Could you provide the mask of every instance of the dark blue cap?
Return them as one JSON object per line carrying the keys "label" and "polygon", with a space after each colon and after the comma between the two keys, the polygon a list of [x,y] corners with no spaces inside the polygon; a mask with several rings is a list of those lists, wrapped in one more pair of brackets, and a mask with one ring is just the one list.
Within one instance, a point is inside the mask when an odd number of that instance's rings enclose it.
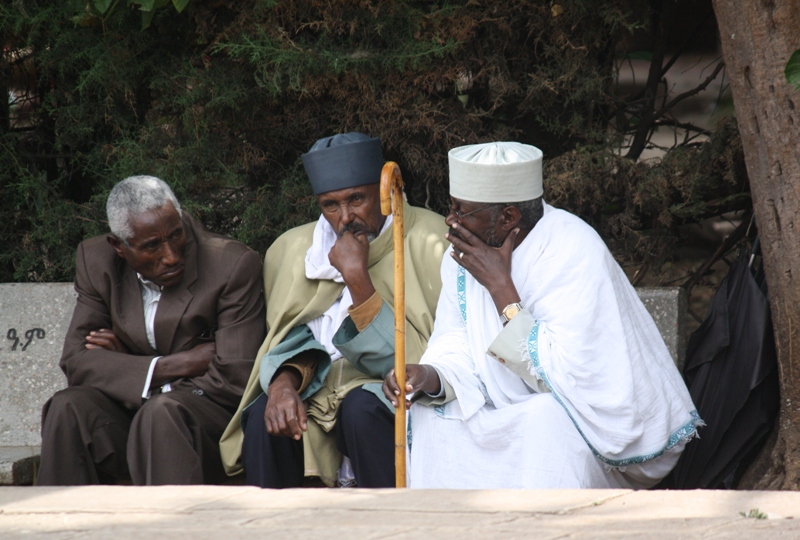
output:
{"label": "dark blue cap", "polygon": [[323,138],[316,141],[309,151],[301,157],[315,195],[337,190],[378,183],[384,162],[380,140],[357,132],[352,132]]}

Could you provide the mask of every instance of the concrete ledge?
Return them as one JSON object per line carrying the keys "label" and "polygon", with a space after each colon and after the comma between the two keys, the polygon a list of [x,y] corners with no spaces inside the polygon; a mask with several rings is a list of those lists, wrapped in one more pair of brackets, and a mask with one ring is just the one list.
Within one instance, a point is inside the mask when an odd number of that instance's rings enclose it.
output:
{"label": "concrete ledge", "polygon": [[0,485],[15,485],[20,486],[33,485],[38,467],[40,447],[7,447],[0,447]]}
{"label": "concrete ledge", "polygon": [[687,312],[688,304],[685,290],[679,287],[643,287],[636,290],[641,300],[652,317],[662,336],[672,357],[679,369],[683,367],[686,349],[686,342],[684,316]]}
{"label": "concrete ledge", "polygon": [[269,538],[382,538],[415,539],[432,534],[437,538],[546,538],[702,538],[798,538],[800,529],[800,492],[577,490],[418,490],[314,489],[266,490],[250,487],[198,486],[132,487],[91,486],[66,488],[0,487],[0,538],[112,538],[125,539],[157,537],[248,539],[258,536]]}
{"label": "concrete ledge", "polygon": [[66,380],[58,365],[64,340],[71,318],[77,296],[71,283],[45,283],[41,284],[0,284],[0,446],[40,446],[40,419],[42,406],[56,391],[66,386]]}

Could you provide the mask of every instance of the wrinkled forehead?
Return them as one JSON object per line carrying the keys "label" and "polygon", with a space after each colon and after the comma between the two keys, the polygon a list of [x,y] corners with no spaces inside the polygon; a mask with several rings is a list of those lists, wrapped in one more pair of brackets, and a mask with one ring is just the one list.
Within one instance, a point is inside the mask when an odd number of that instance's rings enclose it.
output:
{"label": "wrinkled forehead", "polygon": [[360,194],[371,196],[379,196],[380,186],[376,183],[368,184],[325,192],[317,195],[317,201],[321,204],[324,202],[331,201],[336,202],[345,201],[355,195]]}

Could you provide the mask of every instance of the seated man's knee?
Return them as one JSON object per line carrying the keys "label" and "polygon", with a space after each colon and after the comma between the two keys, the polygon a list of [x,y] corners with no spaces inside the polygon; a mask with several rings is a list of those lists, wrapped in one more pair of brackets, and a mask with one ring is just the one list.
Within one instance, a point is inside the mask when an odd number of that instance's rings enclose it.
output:
{"label": "seated man's knee", "polygon": [[72,386],[60,390],[53,395],[45,404],[42,411],[43,421],[51,420],[54,418],[62,418],[70,415],[74,416],[77,411],[81,411],[91,407],[101,407],[109,400],[100,391],[92,387]]}
{"label": "seated man's knee", "polygon": [[188,421],[185,417],[186,411],[182,404],[174,399],[168,393],[155,395],[146,401],[136,414],[134,420],[134,426],[139,429],[146,428],[156,431],[169,430],[182,427]]}
{"label": "seated man's knee", "polygon": [[360,387],[349,392],[340,405],[340,415],[339,419],[344,425],[346,429],[353,428],[364,425],[370,425],[377,421],[378,422],[392,421],[393,416],[381,400],[373,393]]}
{"label": "seated man's knee", "polygon": [[181,403],[167,393],[155,395],[146,401],[136,413],[131,426],[131,433],[135,439],[150,440],[148,434],[152,435],[153,444],[164,437],[170,437],[179,433],[188,436],[189,426],[193,424],[190,411]]}

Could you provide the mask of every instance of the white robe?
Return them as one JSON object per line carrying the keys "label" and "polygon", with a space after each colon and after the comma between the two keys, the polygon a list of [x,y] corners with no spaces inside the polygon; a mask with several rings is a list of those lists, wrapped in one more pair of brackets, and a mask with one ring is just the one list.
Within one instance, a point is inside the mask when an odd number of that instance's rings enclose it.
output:
{"label": "white robe", "polygon": [[[409,416],[409,486],[429,488],[640,488],[653,486],[673,468],[686,442],[694,435],[701,422],[678,371],[654,323],[630,283],[596,232],[579,218],[545,204],[545,215],[512,254],[512,277],[525,308],[504,329],[488,291],[448,255],[443,258],[441,292],[434,331],[421,363],[432,364],[453,389],[457,399],[436,407],[414,403]],[[515,339],[509,353],[508,339]]]}

